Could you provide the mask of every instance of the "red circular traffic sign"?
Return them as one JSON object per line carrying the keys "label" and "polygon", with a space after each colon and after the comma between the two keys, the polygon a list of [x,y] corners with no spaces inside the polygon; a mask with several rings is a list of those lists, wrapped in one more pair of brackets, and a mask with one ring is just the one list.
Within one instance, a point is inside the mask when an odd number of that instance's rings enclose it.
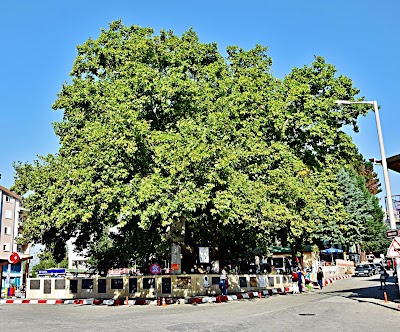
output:
{"label": "red circular traffic sign", "polygon": [[150,267],[150,272],[154,275],[160,274],[161,272],[161,267],[157,264],[152,264]]}
{"label": "red circular traffic sign", "polygon": [[13,264],[17,264],[20,260],[21,258],[19,254],[20,253],[14,252],[10,253],[10,254],[8,258],[9,263]]}

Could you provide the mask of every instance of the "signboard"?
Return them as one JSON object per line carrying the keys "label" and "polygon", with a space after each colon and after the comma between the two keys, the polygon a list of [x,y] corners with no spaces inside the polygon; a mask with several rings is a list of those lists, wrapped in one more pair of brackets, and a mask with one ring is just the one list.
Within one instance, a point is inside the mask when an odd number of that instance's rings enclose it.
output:
{"label": "signboard", "polygon": [[262,276],[258,278],[259,284],[260,287],[263,288],[267,287],[266,277]]}
{"label": "signboard", "polygon": [[159,265],[157,264],[153,264],[150,266],[150,270],[151,274],[156,275],[160,274],[161,273],[161,269]]}
{"label": "signboard", "polygon": [[17,264],[20,260],[21,258],[19,254],[20,253],[14,252],[10,253],[10,254],[8,258],[9,263],[13,264]]}
{"label": "signboard", "polygon": [[392,238],[396,237],[400,235],[399,232],[400,231],[396,229],[393,229],[386,231],[386,234],[387,238]]}
{"label": "signboard", "polygon": [[386,256],[390,258],[400,258],[400,237],[395,237],[392,241],[391,245],[390,245]]}
{"label": "signboard", "polygon": [[199,247],[199,262],[202,263],[209,263],[209,247]]}
{"label": "signboard", "polygon": [[181,274],[181,249],[179,245],[175,243],[173,243],[171,247],[171,264],[172,274],[176,275],[177,274]]}
{"label": "signboard", "polygon": [[171,265],[171,270],[174,271],[179,271],[180,269],[180,264],[174,263],[172,264]]}
{"label": "signboard", "polygon": [[64,268],[59,268],[61,269],[56,268],[52,268],[54,269],[40,270],[38,271],[38,275],[42,276],[47,275],[65,275],[66,273],[66,269]]}

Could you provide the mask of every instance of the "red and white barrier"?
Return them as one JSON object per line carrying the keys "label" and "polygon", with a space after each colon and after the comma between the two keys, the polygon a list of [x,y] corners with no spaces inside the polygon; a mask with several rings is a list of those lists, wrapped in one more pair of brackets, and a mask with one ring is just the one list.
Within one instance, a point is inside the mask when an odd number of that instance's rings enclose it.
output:
{"label": "red and white barrier", "polygon": [[344,276],[339,276],[325,279],[325,286],[327,286],[329,284],[333,283],[337,280],[341,280],[344,279],[349,278],[352,276],[350,275],[342,275]]}
{"label": "red and white barrier", "polygon": [[40,300],[20,299],[0,299],[0,304],[54,304],[64,304],[64,300],[43,300],[45,299]]}

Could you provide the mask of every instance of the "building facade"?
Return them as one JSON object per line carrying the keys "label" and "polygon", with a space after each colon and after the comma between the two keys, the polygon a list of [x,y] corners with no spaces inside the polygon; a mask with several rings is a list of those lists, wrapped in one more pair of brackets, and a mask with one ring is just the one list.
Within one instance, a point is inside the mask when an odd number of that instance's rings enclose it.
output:
{"label": "building facade", "polygon": [[[26,282],[26,271],[28,271],[28,263],[30,258],[30,248],[29,244],[18,244],[15,242],[22,230],[21,226],[23,206],[22,197],[2,186],[0,186],[0,266],[1,286],[2,290],[7,287],[16,286],[14,287],[19,288]],[[9,256],[14,252],[18,253],[20,260],[17,264],[9,264]]]}
{"label": "building facade", "polygon": [[67,241],[68,255],[68,269],[73,270],[73,269],[80,270],[86,270],[87,268],[87,257],[85,256],[86,252],[85,251],[81,253],[76,252],[74,243],[75,239],[74,238]]}

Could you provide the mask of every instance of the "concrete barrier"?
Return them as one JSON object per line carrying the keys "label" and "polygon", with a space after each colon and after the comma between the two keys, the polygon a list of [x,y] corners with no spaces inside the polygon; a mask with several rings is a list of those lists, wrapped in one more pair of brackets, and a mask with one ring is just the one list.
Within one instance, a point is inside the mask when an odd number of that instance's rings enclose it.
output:
{"label": "concrete barrier", "polygon": [[[180,299],[164,298],[166,304],[185,303],[191,304],[214,303],[221,303],[230,301],[239,300],[262,298],[272,295],[285,295],[294,291],[292,285],[287,287],[279,288],[271,288],[228,295],[206,296],[189,297],[185,299]],[[86,305],[106,305],[110,306],[127,304],[130,305],[157,305],[157,300],[141,299],[132,299],[127,302],[125,298],[101,299],[89,298],[91,299],[0,299],[0,304],[63,304]],[[337,281],[353,277],[350,275],[339,276],[325,279],[325,283],[328,285]]]}
{"label": "concrete barrier", "polygon": [[[71,299],[87,299],[92,298],[99,299],[122,298],[155,298],[154,280],[154,276],[139,276],[131,277],[127,276],[115,277],[105,277],[96,276],[89,278],[28,278],[27,282],[26,297],[33,299],[52,299],[56,298]],[[204,274],[195,274],[191,275],[160,275],[155,277],[157,280],[157,291],[158,295],[163,297],[182,298],[201,295],[215,296],[220,294],[219,285],[219,275],[208,275],[210,281],[209,286],[204,287]],[[232,294],[257,291],[261,289],[276,288],[281,288],[291,285],[291,277],[280,275],[228,275],[229,283],[228,294]],[[166,284],[170,284],[168,288],[163,287]],[[44,291],[45,286],[46,281],[46,292]]]}

